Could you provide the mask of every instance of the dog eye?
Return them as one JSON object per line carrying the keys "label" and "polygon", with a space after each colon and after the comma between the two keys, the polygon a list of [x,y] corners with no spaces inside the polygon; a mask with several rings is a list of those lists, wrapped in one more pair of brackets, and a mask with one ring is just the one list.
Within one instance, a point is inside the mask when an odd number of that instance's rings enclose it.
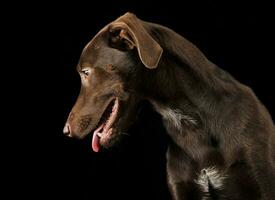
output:
{"label": "dog eye", "polygon": [[88,69],[82,69],[81,72],[83,74],[86,76],[88,76],[90,74],[90,70]]}

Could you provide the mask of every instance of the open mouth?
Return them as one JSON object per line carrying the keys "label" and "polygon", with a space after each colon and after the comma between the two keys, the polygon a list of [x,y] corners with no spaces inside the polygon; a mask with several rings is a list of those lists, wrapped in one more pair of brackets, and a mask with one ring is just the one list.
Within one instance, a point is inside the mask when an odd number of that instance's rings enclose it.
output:
{"label": "open mouth", "polygon": [[103,114],[98,124],[98,125],[93,134],[92,143],[92,148],[94,152],[98,152],[99,151],[101,146],[100,141],[104,139],[105,140],[109,138],[111,136],[113,128],[112,127],[117,117],[119,106],[119,102],[118,98],[114,98],[108,105]]}

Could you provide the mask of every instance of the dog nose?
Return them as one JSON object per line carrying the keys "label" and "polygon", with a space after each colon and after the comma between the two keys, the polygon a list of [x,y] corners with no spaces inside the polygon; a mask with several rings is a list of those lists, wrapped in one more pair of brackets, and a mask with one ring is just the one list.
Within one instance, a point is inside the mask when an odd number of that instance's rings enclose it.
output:
{"label": "dog nose", "polygon": [[67,122],[64,127],[63,132],[66,136],[70,136],[71,132],[71,129],[69,124]]}

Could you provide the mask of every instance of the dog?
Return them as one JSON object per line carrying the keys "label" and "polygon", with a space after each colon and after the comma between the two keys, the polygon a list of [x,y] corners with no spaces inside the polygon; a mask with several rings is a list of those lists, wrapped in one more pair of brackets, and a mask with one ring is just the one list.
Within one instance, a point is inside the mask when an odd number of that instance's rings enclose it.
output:
{"label": "dog", "polygon": [[167,27],[143,21],[131,13],[126,13],[100,30],[83,50],[77,69],[80,75],[82,84],[80,94],[68,118],[63,131],[69,137],[83,138],[93,132],[92,145],[93,150],[98,153],[103,147],[107,149],[117,143],[134,121],[140,101],[147,100],[161,116],[170,139],[166,155],[167,161],[167,178],[169,189],[174,200],[198,199],[228,199],[232,200],[249,199],[259,199],[270,200],[275,199],[275,130],[273,121],[269,113],[250,88],[237,81],[228,73],[218,67],[206,58],[204,54],[193,44]]}

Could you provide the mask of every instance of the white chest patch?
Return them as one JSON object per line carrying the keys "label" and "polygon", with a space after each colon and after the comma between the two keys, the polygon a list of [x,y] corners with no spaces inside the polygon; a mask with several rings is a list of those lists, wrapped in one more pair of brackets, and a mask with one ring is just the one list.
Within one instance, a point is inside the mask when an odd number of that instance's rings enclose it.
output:
{"label": "white chest patch", "polygon": [[181,129],[182,127],[182,123],[186,124],[187,125],[195,125],[197,124],[195,118],[194,120],[191,116],[183,114],[181,110],[179,109],[172,109],[168,107],[163,106],[156,103],[153,103],[154,106],[157,112],[162,115],[163,119],[167,120],[168,122],[178,129]]}
{"label": "white chest patch", "polygon": [[226,177],[223,173],[218,171],[215,167],[209,167],[211,168],[206,168],[202,170],[198,176],[197,180],[194,181],[199,185],[203,192],[207,193],[209,192],[209,188],[211,187],[215,189],[222,189],[224,181]]}

